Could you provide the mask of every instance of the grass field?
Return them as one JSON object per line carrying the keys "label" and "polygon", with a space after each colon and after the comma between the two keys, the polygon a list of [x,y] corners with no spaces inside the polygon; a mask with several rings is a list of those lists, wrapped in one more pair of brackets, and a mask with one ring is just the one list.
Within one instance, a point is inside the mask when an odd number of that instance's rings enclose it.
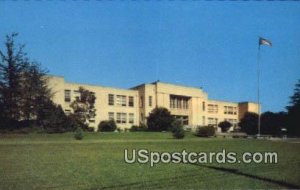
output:
{"label": "grass field", "polygon": [[[81,141],[74,140],[72,133],[60,134],[0,135],[0,189],[117,189],[157,189],[161,188],[176,189],[216,189],[249,188],[253,189],[272,188],[300,188],[300,144],[276,141],[246,139],[198,138],[189,133],[184,140],[174,140],[169,133],[161,133],[140,132],[136,133],[95,133],[85,134],[85,138]],[[144,148],[153,151],[180,151],[184,150],[199,152],[220,151],[224,148],[228,151],[233,151],[240,153],[247,151],[274,151],[278,152],[278,164],[272,164],[215,164],[201,165],[183,164],[158,164],[154,167],[150,167],[149,164],[126,164],[124,160],[124,149],[139,149]]]}

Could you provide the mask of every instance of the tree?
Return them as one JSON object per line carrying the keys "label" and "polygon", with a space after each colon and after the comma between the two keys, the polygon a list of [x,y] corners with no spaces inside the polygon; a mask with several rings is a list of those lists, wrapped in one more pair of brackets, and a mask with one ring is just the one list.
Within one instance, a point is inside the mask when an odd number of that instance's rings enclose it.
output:
{"label": "tree", "polygon": [[300,125],[299,127],[300,119],[300,80],[298,80],[298,82],[295,86],[294,93],[290,98],[290,105],[286,107],[288,111],[288,134],[294,136],[300,136]]}
{"label": "tree", "polygon": [[43,128],[45,132],[50,133],[60,133],[69,131],[73,131],[80,126],[70,116],[66,116],[63,110],[60,106],[55,105],[52,101],[49,101],[43,105],[38,112],[37,117],[38,125],[39,125]]}
{"label": "tree", "polygon": [[98,126],[98,131],[103,132],[112,132],[116,130],[117,128],[117,126],[114,120],[110,120],[106,121],[101,121]]}
{"label": "tree", "polygon": [[185,132],[182,125],[180,121],[176,120],[175,119],[172,123],[172,127],[171,131],[174,138],[179,139],[180,139],[184,138],[185,134]]}
{"label": "tree", "polygon": [[6,36],[6,40],[5,44],[6,52],[0,50],[0,99],[1,115],[0,117],[2,121],[9,121],[0,123],[6,123],[10,128],[10,123],[15,123],[24,120],[35,120],[37,117],[37,113],[40,108],[44,103],[49,101],[51,97],[50,90],[47,86],[46,76],[46,71],[41,69],[40,65],[34,62],[30,61],[26,54],[23,50],[25,46],[24,45],[16,46],[14,38],[19,34],[15,33]]}
{"label": "tree", "polygon": [[254,135],[258,133],[258,114],[250,112],[246,112],[244,116],[239,123],[239,127],[240,126],[242,131],[250,135]]}
{"label": "tree", "polygon": [[24,45],[18,46],[20,47],[15,47],[14,38],[19,34],[14,33],[6,36],[6,40],[5,44],[6,52],[0,51],[1,62],[0,63],[0,98],[1,96],[0,102],[2,110],[1,111],[2,117],[8,120],[19,120],[21,115],[20,102],[22,98],[22,74],[25,68],[28,63],[28,58],[27,60],[26,55],[23,51]]}
{"label": "tree", "polygon": [[158,108],[154,108],[150,114],[147,120],[147,125],[149,130],[152,131],[166,131],[172,128],[172,123],[174,120],[173,116],[171,114],[168,110],[168,109],[161,107],[156,107]]}
{"label": "tree", "polygon": [[222,132],[227,132],[232,125],[231,123],[227,121],[222,121],[224,122],[220,122],[218,125],[218,127],[220,127]]}
{"label": "tree", "polygon": [[287,118],[287,114],[284,112],[275,113],[271,112],[266,112],[261,115],[261,132],[262,134],[277,135],[277,136],[281,134],[281,128],[286,128],[287,124],[286,125]]}
{"label": "tree", "polygon": [[88,126],[89,122],[90,119],[95,118],[96,114],[96,110],[94,106],[96,98],[94,93],[87,90],[82,87],[79,87],[79,92],[80,96],[76,98],[76,100],[72,102],[70,106],[73,110],[74,111],[74,115],[84,124]]}
{"label": "tree", "polygon": [[36,118],[38,110],[39,110],[49,102],[51,97],[52,97],[51,91],[48,87],[46,74],[47,72],[41,69],[39,65],[40,64],[35,63],[27,66],[23,75],[22,92],[23,92],[21,104],[21,109],[22,117],[26,120],[30,120]]}

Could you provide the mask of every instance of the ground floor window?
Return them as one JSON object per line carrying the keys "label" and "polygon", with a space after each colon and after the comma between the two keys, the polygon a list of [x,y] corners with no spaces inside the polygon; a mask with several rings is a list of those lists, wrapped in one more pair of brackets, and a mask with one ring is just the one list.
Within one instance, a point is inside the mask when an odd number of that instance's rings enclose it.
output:
{"label": "ground floor window", "polygon": [[125,113],[117,113],[117,115],[116,122],[119,123],[126,123],[127,118],[127,114]]}
{"label": "ground floor window", "polygon": [[189,125],[189,121],[187,120],[189,120],[188,116],[174,115],[174,118],[179,121],[180,121],[182,125]]}
{"label": "ground floor window", "polygon": [[129,113],[128,115],[129,119],[128,117],[128,123],[133,124],[134,122],[134,114],[133,113]]}

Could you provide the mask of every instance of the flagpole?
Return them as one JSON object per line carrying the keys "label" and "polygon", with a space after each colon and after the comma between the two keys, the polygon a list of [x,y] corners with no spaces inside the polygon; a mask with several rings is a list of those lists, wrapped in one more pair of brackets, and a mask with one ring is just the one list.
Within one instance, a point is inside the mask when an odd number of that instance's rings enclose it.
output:
{"label": "flagpole", "polygon": [[260,99],[260,44],[261,46],[260,42],[258,46],[257,61],[257,96],[258,112],[258,136],[260,136],[261,128],[260,130],[261,126],[261,114]]}

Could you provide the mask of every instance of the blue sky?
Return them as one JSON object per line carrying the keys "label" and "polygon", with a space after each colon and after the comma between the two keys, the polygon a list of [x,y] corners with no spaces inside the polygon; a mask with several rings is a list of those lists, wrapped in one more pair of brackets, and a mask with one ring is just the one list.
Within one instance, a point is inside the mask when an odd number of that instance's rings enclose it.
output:
{"label": "blue sky", "polygon": [[[283,111],[289,101],[289,97],[293,92],[294,85],[300,77],[300,2],[245,2],[151,1],[118,1],[52,2],[0,1],[0,41],[4,42],[6,33],[19,32],[18,42],[27,44],[25,50],[32,59],[38,61],[53,74],[63,76],[69,81],[124,88],[128,88],[138,84],[152,82],[158,79],[167,82],[203,88],[208,94],[211,99],[234,101],[256,101],[257,95],[256,65],[258,46],[258,35],[271,40],[273,44],[272,49],[264,45],[261,49],[261,100],[264,111]],[[3,49],[3,42],[0,46]]]}

